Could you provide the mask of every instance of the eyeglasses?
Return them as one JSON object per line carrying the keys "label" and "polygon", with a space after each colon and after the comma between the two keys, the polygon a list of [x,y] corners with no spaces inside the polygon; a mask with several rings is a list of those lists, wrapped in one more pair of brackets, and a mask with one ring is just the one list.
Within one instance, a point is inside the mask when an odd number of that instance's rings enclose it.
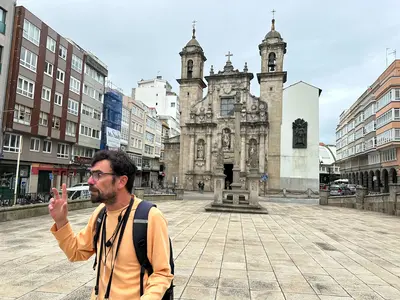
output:
{"label": "eyeglasses", "polygon": [[99,179],[105,175],[115,175],[115,173],[110,173],[99,171],[89,171],[90,178],[91,177],[92,177],[94,181],[98,181]]}

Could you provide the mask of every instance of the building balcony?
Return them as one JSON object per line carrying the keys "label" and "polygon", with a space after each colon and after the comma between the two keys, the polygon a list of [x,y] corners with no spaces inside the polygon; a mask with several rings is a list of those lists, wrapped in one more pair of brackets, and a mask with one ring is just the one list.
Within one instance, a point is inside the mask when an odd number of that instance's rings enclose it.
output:
{"label": "building balcony", "polygon": [[320,168],[319,173],[322,174],[340,174],[340,168],[336,166],[320,166]]}

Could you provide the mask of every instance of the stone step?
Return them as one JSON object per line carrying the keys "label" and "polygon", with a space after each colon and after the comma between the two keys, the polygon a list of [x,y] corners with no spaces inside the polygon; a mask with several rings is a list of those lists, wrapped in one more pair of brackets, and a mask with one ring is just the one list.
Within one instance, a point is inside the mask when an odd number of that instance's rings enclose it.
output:
{"label": "stone step", "polygon": [[[247,200],[239,200],[239,204],[249,205],[249,201]],[[224,199],[223,202],[224,203],[229,204],[233,204],[233,200],[228,199]]]}
{"label": "stone step", "polygon": [[209,212],[221,212],[238,213],[242,213],[263,214],[268,214],[268,213],[267,209],[260,205],[261,206],[253,206],[242,204],[237,205],[231,204],[217,204],[211,203],[205,207],[205,210]]}

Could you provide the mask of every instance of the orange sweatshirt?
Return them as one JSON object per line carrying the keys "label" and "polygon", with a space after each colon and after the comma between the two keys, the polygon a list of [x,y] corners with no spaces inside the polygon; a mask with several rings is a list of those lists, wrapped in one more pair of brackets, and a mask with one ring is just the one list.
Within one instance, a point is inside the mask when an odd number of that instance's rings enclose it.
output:
{"label": "orange sweatshirt", "polygon": [[[153,269],[152,275],[148,278],[147,271],[144,277],[144,294],[140,298],[140,266],[135,253],[132,234],[133,218],[138,204],[141,200],[136,197],[128,220],[115,263],[110,295],[109,300],[131,300],[135,299],[146,300],[154,300],[162,299],[165,292],[170,285],[173,278],[169,263],[170,252],[167,226],[167,222],[159,209],[154,207],[150,210],[149,215],[147,248],[147,254]],[[57,240],[61,249],[62,249],[70,261],[80,261],[87,260],[95,253],[93,245],[93,237],[95,233],[95,224],[97,216],[104,205],[100,204],[96,209],[90,218],[87,226],[83,229],[75,236],[69,223],[57,230],[55,223],[52,227],[51,231]],[[108,283],[117,243],[117,239],[110,248],[103,249],[102,261],[100,268],[99,289],[98,300],[103,300],[106,288]],[[106,241],[111,237],[118,223],[118,217],[123,209],[107,212],[106,231]],[[101,232],[98,240],[97,251],[99,256],[101,237]],[[105,256],[109,249],[112,249],[107,256],[106,264],[104,264]],[[93,288],[91,299],[96,299]],[[93,274],[97,276],[97,269]]]}

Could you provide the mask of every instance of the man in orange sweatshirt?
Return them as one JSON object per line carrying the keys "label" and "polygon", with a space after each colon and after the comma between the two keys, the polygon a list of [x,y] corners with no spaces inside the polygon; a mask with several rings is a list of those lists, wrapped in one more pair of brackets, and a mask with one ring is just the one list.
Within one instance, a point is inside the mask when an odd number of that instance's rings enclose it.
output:
{"label": "man in orange sweatshirt", "polygon": [[[170,254],[170,249],[166,219],[158,209],[153,206],[150,210],[148,220],[147,247],[147,256],[153,268],[153,274],[144,276],[144,294],[140,296],[140,266],[135,251],[132,234],[134,213],[138,205],[142,200],[131,195],[136,168],[128,156],[123,151],[111,151],[103,150],[95,153],[88,182],[90,187],[92,202],[100,204],[92,214],[86,227],[75,236],[68,220],[67,196],[66,185],[62,185],[62,197],[58,193],[57,189],[53,189],[54,197],[49,202],[49,213],[56,223],[50,228],[60,246],[70,261],[78,261],[87,260],[96,252],[93,243],[97,216],[105,205],[106,210],[97,244],[97,271],[96,286],[92,292],[91,299],[133,300],[131,299],[150,300],[161,299],[171,283],[173,278],[169,262]],[[107,287],[109,294],[106,298]]]}

